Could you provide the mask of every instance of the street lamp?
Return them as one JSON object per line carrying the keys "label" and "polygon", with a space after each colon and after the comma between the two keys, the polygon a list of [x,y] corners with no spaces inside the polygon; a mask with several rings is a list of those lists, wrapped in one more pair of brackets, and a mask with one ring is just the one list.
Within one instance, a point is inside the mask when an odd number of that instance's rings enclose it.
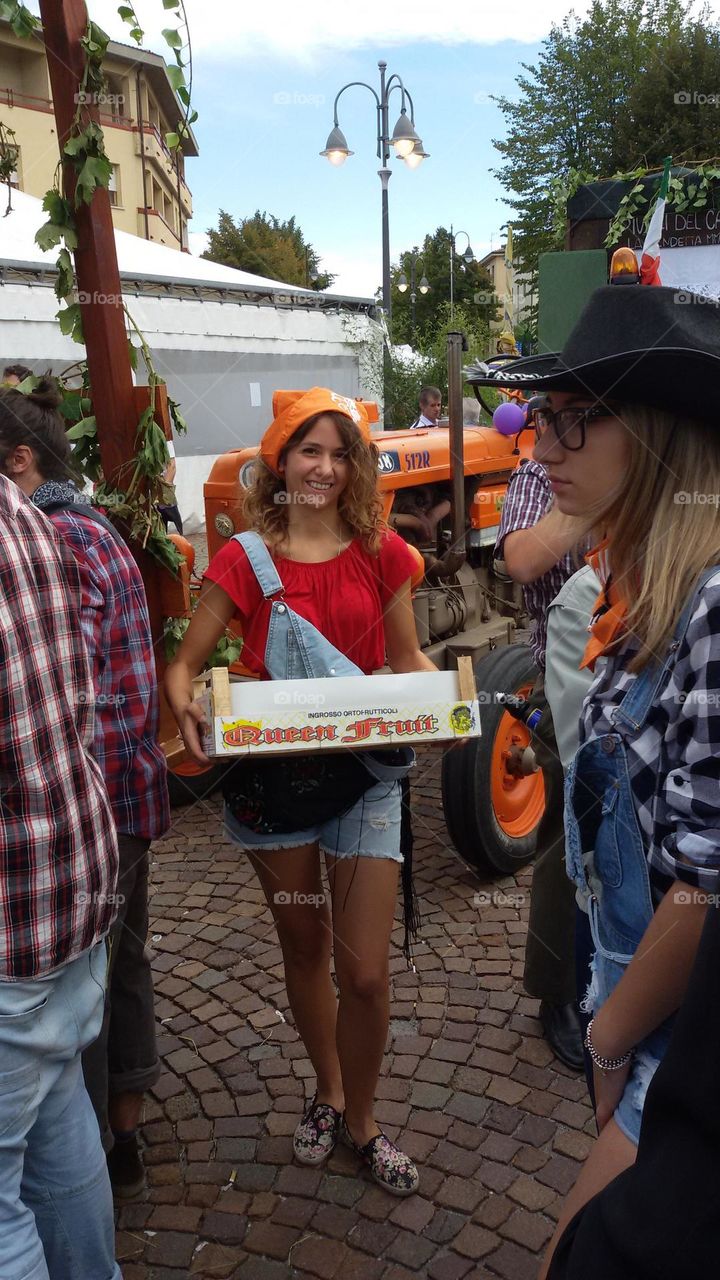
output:
{"label": "street lamp", "polygon": [[[321,155],[325,156],[332,165],[339,167],[352,154],[338,120],[338,100],[349,87],[359,86],[368,89],[375,99],[377,128],[377,154],[382,166],[378,172],[382,190],[382,234],[383,306],[388,324],[391,318],[391,288],[388,203],[388,184],[392,172],[388,165],[392,148],[398,158],[404,159],[409,168],[416,168],[427,156],[422,142],[415,130],[413,102],[399,75],[393,74],[386,80],[386,62],[380,61],[378,65],[380,76],[380,94],[367,82],[349,82],[337,93],[334,104],[334,124]],[[389,100],[393,90],[399,90],[401,96],[400,113],[391,135],[389,131]],[[410,108],[410,116],[406,113],[408,103]]]}
{"label": "street lamp", "polygon": [[[420,293],[424,295],[430,291],[431,287],[424,271],[424,261],[421,255],[407,253],[402,256],[400,265],[402,269],[404,260],[410,258],[410,283],[409,281],[411,308],[411,337],[414,342],[415,335],[416,267],[419,262],[423,263],[423,273],[417,286]],[[396,284],[400,293],[405,293],[408,288],[408,280],[403,268]]]}
{"label": "street lamp", "polygon": [[456,252],[456,240],[458,236],[465,236],[468,242],[466,250],[461,256],[464,262],[469,266],[474,260],[474,255],[471,247],[468,233],[463,231],[454,232],[451,223],[450,232],[450,320],[453,321],[454,307],[454,260]]}

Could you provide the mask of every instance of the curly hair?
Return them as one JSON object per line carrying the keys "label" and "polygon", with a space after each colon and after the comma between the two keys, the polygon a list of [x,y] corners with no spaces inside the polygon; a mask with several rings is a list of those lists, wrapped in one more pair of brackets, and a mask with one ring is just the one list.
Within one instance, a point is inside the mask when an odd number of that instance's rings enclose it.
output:
{"label": "curly hair", "polygon": [[[289,449],[299,445],[321,418],[331,418],[339,433],[349,467],[348,482],[338,502],[338,512],[354,538],[358,538],[368,553],[377,554],[386,525],[382,517],[382,505],[378,489],[378,450],[374,444],[363,441],[357,428],[348,416],[338,412],[323,412],[310,418],[294,433],[288,446],[281,455],[281,461],[285,458]],[[285,540],[288,528],[288,504],[279,496],[286,493],[284,478],[275,475],[258,455],[254,468],[254,479],[245,496],[242,513],[246,527],[257,531],[272,548]]]}

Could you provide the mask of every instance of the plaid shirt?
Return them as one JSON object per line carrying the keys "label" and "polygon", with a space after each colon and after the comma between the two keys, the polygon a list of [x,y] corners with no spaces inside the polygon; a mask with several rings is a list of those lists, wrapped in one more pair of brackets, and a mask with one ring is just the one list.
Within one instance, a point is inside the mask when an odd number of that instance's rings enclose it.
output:
{"label": "plaid shirt", "polygon": [[30,979],[54,971],[97,943],[107,932],[115,913],[113,898],[117,876],[117,848],[114,827],[100,768],[91,755],[94,698],[87,656],[77,620],[80,598],[78,575],[72,555],[58,544],[50,526],[11,482],[0,476],[0,877],[0,981]]}
{"label": "plaid shirt", "polygon": [[[78,511],[56,511],[49,516],[61,539],[69,545],[77,562],[82,594],[80,621],[93,671],[95,690],[95,734],[93,750],[105,780],[117,829],[121,833],[152,840],[166,833],[170,822],[165,755],[158,743],[158,688],[146,598],[140,571],[129,550],[99,523],[82,515],[83,501],[74,489],[62,485],[78,498]],[[33,502],[40,507],[56,498],[59,486],[45,483],[33,495]]]}
{"label": "plaid shirt", "polygon": [[[720,892],[720,571],[716,572],[700,594],[675,663],[640,732],[625,738],[628,768],[639,826],[645,839],[653,888],[663,894],[675,878],[715,893]],[[640,646],[631,639],[616,653],[596,660],[596,677],[586,697],[581,718],[580,743],[614,732],[613,712],[638,675],[625,669]]]}
{"label": "plaid shirt", "polygon": [[[532,460],[524,459],[512,475],[508,484],[494,555],[496,559],[503,560],[503,541],[508,534],[519,530],[534,527],[552,506],[552,490],[544,466]],[[547,637],[547,609],[562,587],[579,566],[575,564],[572,553],[568,553],[550,569],[550,570],[522,588],[525,607],[531,621],[531,647],[534,658],[541,670],[545,670],[545,653]]]}

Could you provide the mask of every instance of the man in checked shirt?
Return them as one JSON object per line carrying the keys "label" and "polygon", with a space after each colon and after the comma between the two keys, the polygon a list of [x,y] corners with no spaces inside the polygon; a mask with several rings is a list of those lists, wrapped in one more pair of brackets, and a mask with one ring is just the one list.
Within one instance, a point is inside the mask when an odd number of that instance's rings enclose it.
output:
{"label": "man in checked shirt", "polygon": [[69,1276],[121,1280],[115,1259],[111,1188],[97,1123],[83,1080],[80,1053],[98,1034],[103,1016],[106,936],[113,918],[117,871],[117,844],[112,816],[100,768],[92,756],[94,692],[90,669],[78,622],[80,586],[73,555],[56,541],[50,526],[13,484],[0,475],[0,1275],[3,1280],[61,1280]]}
{"label": "man in checked shirt", "polygon": [[142,577],[128,546],[70,481],[70,450],[63,421],[57,412],[58,391],[53,379],[43,378],[30,393],[0,388],[0,472],[10,477],[47,515],[75,557],[83,593],[79,620],[93,671],[96,706],[93,750],[105,780],[118,834],[119,864],[116,918],[109,937],[108,998],[100,1036],[82,1057],[85,1080],[97,1116],[116,1198],[134,1198],[145,1186],[145,1173],[136,1136],[145,1092],[157,1082],[161,1071],[156,1046],[152,974],[147,954],[149,853],[150,841],[162,835],[170,825],[165,758],[157,740],[158,690],[150,626]]}
{"label": "man in checked shirt", "polygon": [[582,1034],[577,1010],[574,958],[575,892],[564,868],[563,771],[558,755],[552,719],[544,691],[547,608],[582,561],[582,551],[576,552],[588,533],[589,523],[574,516],[563,515],[553,504],[552,489],[545,468],[530,458],[521,462],[508,484],[494,557],[514,581],[522,584],[525,607],[531,620],[531,649],[539,671],[531,696],[534,705],[542,707],[543,715],[533,733],[533,749],[544,776],[546,808],[538,830],[537,851],[533,872],[523,985],[530,996],[541,999],[540,1014],[544,1035],[559,1059],[576,1071],[583,1070]]}

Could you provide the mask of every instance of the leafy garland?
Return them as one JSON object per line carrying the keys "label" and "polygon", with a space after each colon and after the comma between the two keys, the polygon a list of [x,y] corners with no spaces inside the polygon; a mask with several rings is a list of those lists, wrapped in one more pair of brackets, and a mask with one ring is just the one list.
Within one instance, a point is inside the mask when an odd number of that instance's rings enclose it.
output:
{"label": "leafy garland", "polygon": [[[617,213],[611,221],[605,241],[605,247],[611,248],[617,244],[633,218],[644,212],[643,227],[648,226],[657,193],[653,187],[638,180],[661,175],[661,169],[639,167],[631,171],[614,173],[607,181],[634,183],[620,202]],[[678,212],[706,208],[713,198],[713,189],[720,178],[720,169],[715,159],[703,162],[682,165],[691,172],[671,176],[666,204]],[[547,189],[551,202],[551,222],[555,248],[564,248],[567,221],[567,204],[581,185],[598,181],[596,175],[572,168],[567,174],[553,179]]]}
{"label": "leafy garland", "polygon": [[[714,186],[720,178],[720,169],[714,160],[685,166],[692,172],[670,177],[666,204],[679,212],[707,207],[712,198]],[[649,223],[657,192],[644,183],[637,181],[621,201],[616,214],[610,224],[605,242],[607,249],[616,245],[634,217],[644,210],[643,228],[646,229]],[[639,168],[628,173],[614,175],[614,180],[630,181],[651,176],[660,171]]]}
{"label": "leafy garland", "polygon": [[[88,104],[97,103],[106,86],[102,65],[110,38],[90,20],[80,43],[86,57],[73,120],[59,160],[53,185],[41,203],[48,218],[34,238],[41,249],[48,252],[59,246],[55,292],[61,305],[57,315],[61,332],[80,344],[84,342],[81,309],[77,299],[71,251],[78,247],[75,209],[91,202],[97,187],[108,188],[112,172],[100,124],[90,118]],[[147,343],[124,306],[128,322],[136,334],[147,371],[151,402],[140,417],[136,436],[137,450],[132,474],[124,490],[101,485],[95,499],[129,525],[132,538],[174,573],[183,561],[166,532],[156,506],[162,499],[161,477],[169,459],[164,433],[155,416],[157,387],[163,382],[154,368]],[[63,417],[72,424],[67,430],[76,467],[89,479],[97,481],[101,475],[99,446],[94,415],[90,414],[90,388],[85,362],[78,366],[82,386],[72,389],[61,379]],[[177,149],[197,117],[190,104],[192,65],[183,0],[162,0],[163,8],[180,13],[187,38],[174,29],[163,30],[164,39],[174,54],[175,66],[168,67],[168,77],[186,112],[176,131],[165,136],[168,149]],[[18,0],[0,0],[0,17],[8,20],[16,36],[31,38],[41,26],[39,20]],[[0,179],[9,181],[17,156],[17,147],[5,136],[12,132],[0,126]],[[144,37],[133,7],[122,4],[117,12],[130,27],[131,38],[139,45]],[[62,193],[62,175],[65,162],[75,171],[75,192],[72,204]],[[168,402],[176,431],[183,432],[188,428],[175,401]],[[131,365],[136,368],[137,350],[129,341]],[[190,66],[190,83],[185,83],[185,68]]]}

